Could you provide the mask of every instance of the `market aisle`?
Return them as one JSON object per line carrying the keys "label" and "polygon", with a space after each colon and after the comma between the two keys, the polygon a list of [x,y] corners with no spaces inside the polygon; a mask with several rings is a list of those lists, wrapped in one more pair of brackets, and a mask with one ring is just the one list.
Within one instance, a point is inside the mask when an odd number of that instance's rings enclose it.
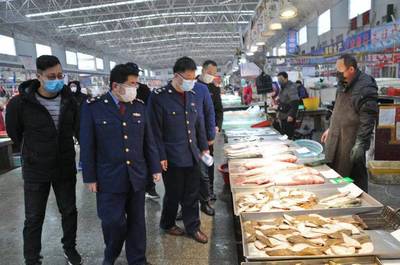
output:
{"label": "market aisle", "polygon": [[[148,240],[147,244],[148,256],[149,261],[156,265],[205,265],[209,264],[228,265],[237,264],[236,244],[234,240],[233,223],[231,210],[230,193],[223,189],[223,181],[216,172],[216,191],[218,199],[215,205],[217,215],[213,218],[203,215],[201,216],[203,230],[210,236],[209,244],[203,245],[184,237],[178,238],[161,234],[158,226],[161,210],[161,201],[146,200],[146,211]],[[23,264],[22,251],[22,230],[24,217],[23,196],[23,183],[21,179],[21,170],[17,169],[0,176],[0,249],[1,265],[15,265]],[[77,206],[79,215],[78,228],[78,247],[85,259],[85,264],[92,265],[101,265],[103,254],[103,242],[100,224],[96,212],[95,196],[85,190],[79,174],[77,188]],[[65,265],[60,241],[61,235],[60,218],[53,193],[52,193],[49,200],[42,238],[44,262],[45,265]],[[221,158],[221,148],[216,148],[216,165],[220,164]],[[127,264],[124,251],[116,265],[123,265]],[[163,186],[160,182],[156,187],[161,196],[164,192]],[[220,147],[223,140],[221,136],[217,140]]]}

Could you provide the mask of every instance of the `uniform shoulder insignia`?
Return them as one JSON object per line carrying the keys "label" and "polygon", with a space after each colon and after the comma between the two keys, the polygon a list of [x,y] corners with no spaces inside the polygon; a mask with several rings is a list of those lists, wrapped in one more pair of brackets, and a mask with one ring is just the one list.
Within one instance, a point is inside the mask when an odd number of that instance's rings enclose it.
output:
{"label": "uniform shoulder insignia", "polygon": [[97,99],[99,98],[93,97],[89,98],[85,101],[89,104],[91,104],[99,100]]}
{"label": "uniform shoulder insignia", "polygon": [[146,103],[142,100],[137,98],[134,100],[137,101],[143,104],[144,104]]}
{"label": "uniform shoulder insignia", "polygon": [[162,93],[167,89],[164,87],[160,88],[157,88],[152,91],[156,94],[161,94]]}

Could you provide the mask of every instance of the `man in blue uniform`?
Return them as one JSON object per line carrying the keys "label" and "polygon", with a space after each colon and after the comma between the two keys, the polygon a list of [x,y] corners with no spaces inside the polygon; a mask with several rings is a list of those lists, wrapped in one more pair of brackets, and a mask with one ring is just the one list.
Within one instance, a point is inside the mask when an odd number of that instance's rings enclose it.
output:
{"label": "man in blue uniform", "polygon": [[156,182],[161,178],[160,160],[151,129],[146,115],[144,102],[136,98],[139,69],[128,65],[117,65],[110,73],[110,91],[104,95],[95,99],[88,100],[82,107],[81,120],[81,155],[83,170],[83,178],[90,191],[97,193],[97,203],[98,215],[101,220],[105,245],[103,265],[114,264],[120,253],[125,242],[126,255],[129,265],[141,265],[148,264],[145,257],[146,245],[146,236],[144,211],[145,199],[145,187],[147,180],[147,163]]}
{"label": "man in blue uniform", "polygon": [[200,180],[199,159],[209,150],[204,128],[204,122],[198,113],[196,106],[196,96],[193,90],[195,79],[196,63],[186,56],[177,60],[173,68],[174,76],[172,80],[166,87],[155,90],[150,96],[149,113],[164,172],[163,177],[165,192],[160,227],[169,234],[177,236],[184,236],[184,231],[176,225],[175,221],[179,204],[182,204],[182,216],[187,234],[200,243],[207,243],[209,238],[200,230],[199,207],[198,203]]}

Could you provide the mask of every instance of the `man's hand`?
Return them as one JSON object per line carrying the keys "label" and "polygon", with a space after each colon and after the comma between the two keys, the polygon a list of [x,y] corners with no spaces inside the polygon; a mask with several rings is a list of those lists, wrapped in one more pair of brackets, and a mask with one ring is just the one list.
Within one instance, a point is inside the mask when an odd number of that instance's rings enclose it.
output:
{"label": "man's hand", "polygon": [[157,174],[153,174],[153,179],[155,182],[159,182],[161,178],[161,173],[155,173]]}
{"label": "man's hand", "polygon": [[89,191],[95,193],[99,192],[98,191],[98,187],[97,182],[93,182],[95,183],[88,183],[86,184]]}
{"label": "man's hand", "polygon": [[288,123],[289,121],[289,123],[294,121],[294,118],[290,116],[288,116],[287,121]]}
{"label": "man's hand", "polygon": [[215,127],[216,133],[219,133],[220,132],[220,128],[217,126]]}
{"label": "man's hand", "polygon": [[163,160],[159,163],[161,163],[161,167],[163,171],[167,171],[168,169],[168,161],[167,160]]}
{"label": "man's hand", "polygon": [[326,143],[329,135],[329,129],[328,129],[322,134],[321,139],[321,143]]}
{"label": "man's hand", "polygon": [[350,154],[350,159],[351,163],[355,163],[364,161],[365,159],[365,153],[366,151],[362,145],[356,143],[353,147]]}
{"label": "man's hand", "polygon": [[210,146],[214,144],[214,140],[210,140],[212,141],[208,141],[208,146]]}

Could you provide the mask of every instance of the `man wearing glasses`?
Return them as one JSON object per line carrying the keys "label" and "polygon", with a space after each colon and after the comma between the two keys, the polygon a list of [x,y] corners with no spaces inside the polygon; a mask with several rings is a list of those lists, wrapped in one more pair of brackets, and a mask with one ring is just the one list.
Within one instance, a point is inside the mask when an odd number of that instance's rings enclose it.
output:
{"label": "man wearing glasses", "polygon": [[145,189],[147,181],[148,171],[156,182],[161,178],[161,166],[157,148],[147,116],[145,102],[137,98],[139,68],[136,64],[128,63],[115,66],[110,72],[110,91],[101,97],[90,99],[82,105],[80,138],[83,179],[90,191],[96,193],[98,215],[101,221],[105,246],[103,265],[112,265],[118,257],[125,242],[126,257],[129,265],[142,265],[149,264],[146,260]]}
{"label": "man wearing glasses", "polygon": [[186,232],[191,237],[196,241],[204,244],[208,242],[208,238],[200,229],[199,206],[199,197],[200,177],[199,160],[209,153],[204,124],[204,118],[198,114],[196,93],[193,89],[196,81],[195,76],[196,64],[191,58],[183,57],[177,60],[173,68],[174,76],[171,82],[165,87],[157,89],[150,95],[148,110],[162,165],[165,190],[160,226],[167,234],[175,236],[183,236],[185,231],[176,225],[178,205],[182,204],[182,217]]}
{"label": "man wearing glasses", "polygon": [[26,81],[19,86],[19,95],[11,99],[7,107],[6,120],[7,132],[15,144],[22,147],[22,173],[24,181],[25,213],[25,220],[23,232],[24,244],[24,256],[26,265],[42,265],[41,246],[41,239],[42,227],[45,216],[48,197],[52,186],[59,210],[62,217],[63,238],[61,240],[64,250],[64,255],[68,263],[73,265],[82,264],[82,258],[76,250],[77,213],[76,204],[76,176],[75,153],[73,136],[78,136],[79,126],[78,117],[79,113],[77,105],[68,87],[64,85],[64,76],[62,68],[57,57],[48,55],[44,55],[37,58],[37,79]]}

